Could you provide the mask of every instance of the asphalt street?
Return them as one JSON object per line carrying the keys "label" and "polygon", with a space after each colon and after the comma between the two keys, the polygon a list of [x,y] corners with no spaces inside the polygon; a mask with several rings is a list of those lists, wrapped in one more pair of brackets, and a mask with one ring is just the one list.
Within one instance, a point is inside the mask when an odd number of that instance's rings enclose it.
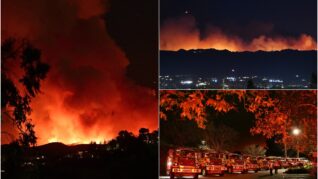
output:
{"label": "asphalt street", "polygon": [[[205,177],[201,176],[198,178],[207,179],[248,179],[314,179],[308,174],[288,174],[282,173],[286,170],[282,169],[278,171],[278,174],[270,175],[269,171],[259,171],[258,173],[250,172],[246,174],[234,173],[236,174],[225,174],[225,175],[221,177],[216,175],[214,176]],[[170,178],[169,177],[169,176],[161,176],[160,179]],[[192,178],[190,177],[183,177],[186,178]]]}

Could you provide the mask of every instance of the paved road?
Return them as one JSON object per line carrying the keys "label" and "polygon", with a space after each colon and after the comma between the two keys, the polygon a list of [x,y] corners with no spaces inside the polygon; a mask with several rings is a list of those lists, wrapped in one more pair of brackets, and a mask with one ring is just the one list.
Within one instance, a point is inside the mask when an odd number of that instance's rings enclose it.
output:
{"label": "paved road", "polygon": [[[278,173],[271,176],[269,172],[270,171],[260,171],[257,173],[249,172],[251,173],[245,174],[226,174],[222,177],[216,176],[205,177],[201,176],[198,178],[203,179],[311,179],[314,177],[310,177],[309,174],[286,174],[282,173],[286,170],[279,170]],[[170,178],[168,176],[161,176],[160,179]],[[189,178],[188,176],[187,178]]]}

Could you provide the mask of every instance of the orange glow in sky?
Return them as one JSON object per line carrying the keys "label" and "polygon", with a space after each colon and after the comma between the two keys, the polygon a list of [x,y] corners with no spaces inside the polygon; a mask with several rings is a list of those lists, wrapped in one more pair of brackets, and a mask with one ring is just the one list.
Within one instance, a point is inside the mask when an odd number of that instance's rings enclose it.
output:
{"label": "orange glow in sky", "polygon": [[297,37],[285,37],[279,36],[271,37],[263,35],[258,36],[249,41],[244,41],[241,37],[234,35],[230,35],[223,32],[220,28],[211,26],[206,29],[206,33],[204,38],[201,37],[200,30],[196,26],[196,22],[194,18],[190,16],[182,17],[183,18],[170,19],[163,23],[161,27],[160,34],[160,50],[170,50],[175,51],[181,49],[189,50],[190,49],[209,49],[211,48],[219,50],[240,51],[256,51],[260,50],[265,51],[272,51],[288,49],[307,50],[317,50],[317,43],[314,38],[306,34],[302,34]]}
{"label": "orange glow in sky", "polygon": [[[54,1],[35,0],[31,2],[20,0],[9,0],[4,3],[3,14],[4,18],[2,24],[2,39],[11,37],[29,40],[34,47],[40,49],[42,60],[50,65],[50,69],[45,80],[41,84],[41,92],[33,99],[31,104],[32,110],[31,117],[38,140],[37,145],[45,144],[49,142],[62,142],[66,144],[81,143],[88,143],[92,141],[101,142],[113,139],[122,130],[127,130],[137,135],[140,128],[147,128],[151,130],[158,130],[157,113],[157,98],[154,93],[154,89],[136,84],[127,73],[127,68],[130,62],[122,48],[115,43],[113,37],[109,35],[103,15],[109,9],[103,0],[79,1],[70,0]],[[2,143],[8,143],[14,137],[18,137],[17,132],[10,124],[1,127],[3,131],[10,133]]]}

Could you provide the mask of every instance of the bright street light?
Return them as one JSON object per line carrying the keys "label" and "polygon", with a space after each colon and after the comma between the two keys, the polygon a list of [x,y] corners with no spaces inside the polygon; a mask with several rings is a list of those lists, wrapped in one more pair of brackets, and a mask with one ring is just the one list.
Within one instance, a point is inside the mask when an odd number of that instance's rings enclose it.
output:
{"label": "bright street light", "polygon": [[[301,130],[297,128],[294,128],[292,132],[294,134],[292,135],[298,136],[300,134]],[[297,147],[296,145],[297,149],[297,158],[299,158],[299,140],[296,136],[296,140],[297,144],[296,143]]]}
{"label": "bright street light", "polygon": [[292,133],[297,136],[298,135],[299,135],[301,131],[299,130],[301,129],[296,128],[294,129],[293,129]]}

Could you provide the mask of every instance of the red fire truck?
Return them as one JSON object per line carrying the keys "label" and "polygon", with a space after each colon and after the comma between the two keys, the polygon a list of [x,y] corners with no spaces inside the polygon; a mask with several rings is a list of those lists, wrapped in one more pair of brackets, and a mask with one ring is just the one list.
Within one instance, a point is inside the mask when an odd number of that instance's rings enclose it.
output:
{"label": "red fire truck", "polygon": [[245,165],[241,155],[230,153],[228,154],[227,155],[227,160],[226,165],[228,173],[232,173],[236,172],[245,173],[246,171]]}
{"label": "red fire truck", "polygon": [[288,162],[290,167],[293,168],[300,166],[299,160],[296,158],[288,158],[286,159]]}
{"label": "red fire truck", "polygon": [[260,168],[260,170],[269,170],[269,163],[265,157],[257,157],[257,162]]}
{"label": "red fire truck", "polygon": [[260,168],[256,159],[257,158],[252,156],[246,155],[243,156],[243,157],[245,164],[246,171],[254,171],[256,174],[260,169]]}
{"label": "red fire truck", "polygon": [[281,158],[280,157],[272,156],[268,156],[267,159],[269,163],[270,168],[269,166],[269,168],[271,176],[273,173],[273,169],[275,172],[276,175],[278,173],[278,169],[282,168],[280,161]]}
{"label": "red fire truck", "polygon": [[222,161],[221,154],[214,151],[201,151],[200,165],[202,170],[202,175],[205,176],[216,174],[222,176],[223,176],[226,170],[226,168],[223,164]]}
{"label": "red fire truck", "polygon": [[167,174],[171,176],[169,177],[172,179],[175,177],[192,176],[196,179],[198,178],[198,176],[201,172],[200,166],[199,165],[197,155],[199,154],[194,151],[194,150],[186,148],[178,148],[176,149],[171,149],[168,151],[167,166]]}
{"label": "red fire truck", "polygon": [[290,163],[285,159],[287,158],[281,158],[279,161],[281,165],[281,169],[282,168],[286,169],[290,167]]}

